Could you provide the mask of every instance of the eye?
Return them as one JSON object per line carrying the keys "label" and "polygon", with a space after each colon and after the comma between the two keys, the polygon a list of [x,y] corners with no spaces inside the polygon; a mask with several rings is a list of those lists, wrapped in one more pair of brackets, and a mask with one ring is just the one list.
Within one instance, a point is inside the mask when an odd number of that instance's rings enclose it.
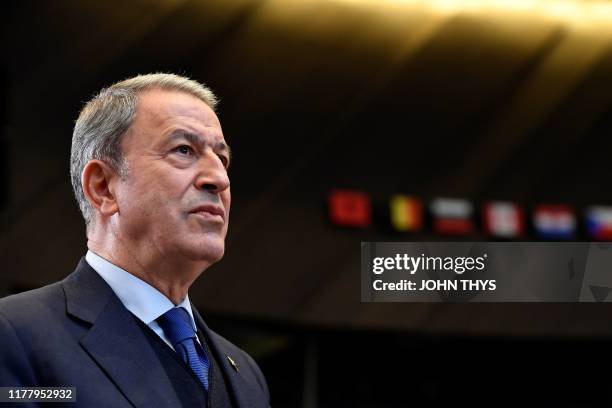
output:
{"label": "eye", "polygon": [[218,156],[221,161],[223,165],[226,169],[229,167],[229,158],[223,155],[218,155]]}
{"label": "eye", "polygon": [[186,145],[181,145],[175,148],[174,147],[174,152],[176,152],[182,155],[189,156],[193,155],[194,153],[193,149],[190,146]]}

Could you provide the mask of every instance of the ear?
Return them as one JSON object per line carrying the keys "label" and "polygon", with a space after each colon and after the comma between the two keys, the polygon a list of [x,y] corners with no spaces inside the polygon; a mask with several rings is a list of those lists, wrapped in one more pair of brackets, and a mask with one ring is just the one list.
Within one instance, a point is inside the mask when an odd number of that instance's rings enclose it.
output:
{"label": "ear", "polygon": [[118,204],[115,195],[114,183],[120,178],[116,171],[112,169],[109,165],[99,160],[91,160],[86,164],[82,173],[81,180],[84,194],[86,198],[93,207],[97,209],[99,213],[105,216],[111,216],[118,212]]}

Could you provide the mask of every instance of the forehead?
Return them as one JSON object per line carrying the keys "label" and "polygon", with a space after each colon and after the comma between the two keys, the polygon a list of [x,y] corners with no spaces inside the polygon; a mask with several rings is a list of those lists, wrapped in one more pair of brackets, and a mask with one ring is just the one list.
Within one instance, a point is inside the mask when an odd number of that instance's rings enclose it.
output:
{"label": "forehead", "polygon": [[132,126],[149,134],[153,131],[157,133],[166,133],[180,129],[216,139],[223,139],[220,123],[215,113],[205,102],[190,94],[180,91],[157,89],[142,91],[138,96],[138,104],[135,118]]}

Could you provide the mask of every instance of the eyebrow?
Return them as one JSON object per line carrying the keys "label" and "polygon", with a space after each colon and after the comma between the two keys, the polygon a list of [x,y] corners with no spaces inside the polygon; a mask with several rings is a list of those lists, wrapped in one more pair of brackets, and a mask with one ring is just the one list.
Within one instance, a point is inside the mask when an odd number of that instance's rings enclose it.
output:
{"label": "eyebrow", "polygon": [[[182,131],[178,131],[172,132],[169,136],[167,140],[169,142],[174,141],[180,139],[184,139],[192,144],[200,146],[204,146],[207,144],[199,135],[181,130]],[[232,155],[230,146],[223,142],[219,142],[214,145],[214,149],[222,151],[227,152],[228,158],[228,165],[230,161],[231,163]]]}

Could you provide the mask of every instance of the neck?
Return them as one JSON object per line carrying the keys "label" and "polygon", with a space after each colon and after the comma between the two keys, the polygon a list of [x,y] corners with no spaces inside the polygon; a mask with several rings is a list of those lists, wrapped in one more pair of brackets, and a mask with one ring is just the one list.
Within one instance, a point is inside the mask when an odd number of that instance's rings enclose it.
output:
{"label": "neck", "polygon": [[117,240],[105,241],[99,241],[90,236],[87,245],[90,250],[152,286],[164,295],[176,305],[184,300],[191,285],[208,266],[201,261],[196,262],[181,260],[174,257],[152,251],[145,248],[141,249],[126,245],[122,242]]}

